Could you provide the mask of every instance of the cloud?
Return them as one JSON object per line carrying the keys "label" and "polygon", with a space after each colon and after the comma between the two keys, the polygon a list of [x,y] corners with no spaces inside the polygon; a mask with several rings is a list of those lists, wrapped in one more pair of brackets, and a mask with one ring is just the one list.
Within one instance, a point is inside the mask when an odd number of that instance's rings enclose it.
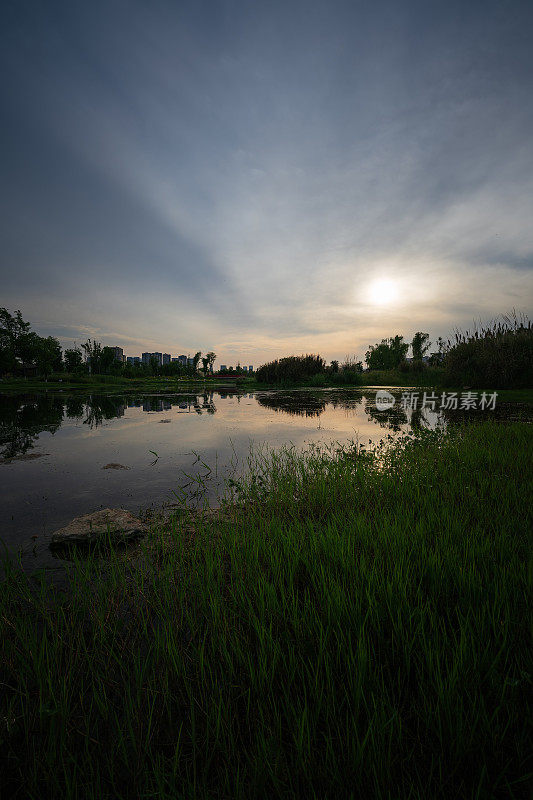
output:
{"label": "cloud", "polygon": [[[438,8],[412,1],[406,4],[312,3],[274,4],[168,3],[64,4],[56,17],[39,5],[13,6],[2,53],[6,123],[1,134],[6,180],[1,212],[5,228],[2,267],[3,304],[20,308],[36,325],[69,341],[87,334],[131,348],[190,352],[215,348],[223,361],[237,360],[240,346],[252,363],[294,351],[317,350],[330,358],[365,349],[369,342],[400,331],[430,330],[435,337],[476,316],[493,316],[516,306],[527,312],[532,307],[533,201],[530,145],[533,125],[529,78],[533,59],[527,38],[533,15],[520,5],[510,16],[499,3],[448,4]],[[391,308],[369,306],[364,288],[379,275],[391,276],[406,289]]]}

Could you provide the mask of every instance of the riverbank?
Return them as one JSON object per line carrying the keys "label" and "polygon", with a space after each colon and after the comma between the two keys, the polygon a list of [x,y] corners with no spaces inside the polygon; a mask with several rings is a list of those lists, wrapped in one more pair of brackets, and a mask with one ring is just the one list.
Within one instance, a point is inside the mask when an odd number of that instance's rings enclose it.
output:
{"label": "riverbank", "polygon": [[531,425],[486,422],[441,434],[428,432],[408,439],[378,459],[372,454],[288,450],[255,460],[245,483],[231,486],[233,505],[220,515],[183,515],[158,526],[138,549],[76,560],[68,570],[68,590],[53,589],[43,574],[31,578],[14,569],[3,585],[0,602],[3,648],[1,657],[0,776],[3,797],[170,798],[346,797],[525,798],[531,738],[531,690],[527,563],[531,525]]}
{"label": "riverbank", "polygon": [[0,392],[31,391],[67,391],[83,389],[108,390],[112,391],[116,389],[132,391],[146,390],[164,391],[162,390],[196,387],[236,386],[248,390],[255,390],[275,388],[322,388],[326,387],[349,388],[363,387],[367,385],[392,386],[404,387],[409,386],[440,386],[442,382],[442,370],[428,368],[421,373],[415,372],[405,373],[399,370],[379,371],[352,373],[347,377],[341,373],[318,374],[302,381],[286,383],[282,385],[260,383],[253,377],[246,375],[223,377],[214,375],[206,378],[194,377],[145,376],[138,378],[128,378],[110,375],[85,375],[57,374],[47,379],[39,378],[4,378],[0,380]]}
{"label": "riverbank", "polygon": [[5,378],[0,381],[0,393],[17,393],[29,391],[52,392],[62,391],[67,392],[88,391],[111,392],[119,391],[124,392],[143,392],[147,391],[164,392],[181,392],[191,390],[201,391],[204,387],[210,389],[222,386],[229,388],[236,386],[242,388],[251,384],[256,385],[255,381],[243,378],[226,380],[222,378],[183,378],[167,377],[125,378],[107,375],[53,378],[48,380],[28,378]]}
{"label": "riverbank", "polygon": [[[432,382],[429,374],[408,374],[397,371],[373,371],[360,374],[356,383],[345,383],[341,380],[335,380],[335,376],[318,376],[320,380],[275,385],[261,384],[253,378],[243,377],[228,379],[214,377],[206,379],[155,377],[138,379],[120,378],[113,376],[86,376],[78,380],[66,379],[42,380],[21,378],[0,380],[0,394],[14,394],[38,392],[63,393],[75,393],[93,391],[106,394],[151,392],[158,393],[201,393],[205,391],[233,391],[245,392],[268,391],[284,391],[296,389],[372,389],[378,387],[397,389],[413,388],[417,390],[464,391],[466,387],[447,387],[443,389],[438,381]],[[495,387],[486,387],[486,391],[497,391],[500,401],[533,403],[533,388],[517,389],[499,389]]]}

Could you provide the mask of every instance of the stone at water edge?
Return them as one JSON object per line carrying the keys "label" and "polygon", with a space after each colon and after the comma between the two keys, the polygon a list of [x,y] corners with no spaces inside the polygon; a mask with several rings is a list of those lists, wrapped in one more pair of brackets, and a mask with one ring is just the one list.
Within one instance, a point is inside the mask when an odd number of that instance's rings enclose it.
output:
{"label": "stone at water edge", "polygon": [[109,531],[113,539],[121,541],[136,538],[145,534],[148,530],[147,526],[129,512],[123,509],[105,509],[73,519],[67,526],[58,530],[52,534],[51,544],[55,545],[73,543],[92,543],[106,536]]}

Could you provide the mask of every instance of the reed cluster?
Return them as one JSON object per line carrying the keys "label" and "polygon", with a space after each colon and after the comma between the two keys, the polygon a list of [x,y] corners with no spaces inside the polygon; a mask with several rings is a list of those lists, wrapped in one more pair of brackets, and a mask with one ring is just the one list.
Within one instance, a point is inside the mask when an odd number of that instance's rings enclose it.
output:
{"label": "reed cluster", "polygon": [[468,332],[456,331],[454,337],[448,341],[444,354],[444,385],[454,386],[469,385],[476,388],[525,388],[533,386],[533,326],[530,320],[513,313],[486,325],[481,325]]}

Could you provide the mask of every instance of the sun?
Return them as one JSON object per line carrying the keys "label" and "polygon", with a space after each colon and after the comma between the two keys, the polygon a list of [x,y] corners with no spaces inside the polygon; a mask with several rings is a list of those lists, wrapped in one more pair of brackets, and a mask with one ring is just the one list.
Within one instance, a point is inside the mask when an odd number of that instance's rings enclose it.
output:
{"label": "sun", "polygon": [[397,282],[388,278],[383,278],[373,281],[369,286],[367,292],[367,299],[373,304],[382,306],[391,305],[399,298],[399,290]]}

